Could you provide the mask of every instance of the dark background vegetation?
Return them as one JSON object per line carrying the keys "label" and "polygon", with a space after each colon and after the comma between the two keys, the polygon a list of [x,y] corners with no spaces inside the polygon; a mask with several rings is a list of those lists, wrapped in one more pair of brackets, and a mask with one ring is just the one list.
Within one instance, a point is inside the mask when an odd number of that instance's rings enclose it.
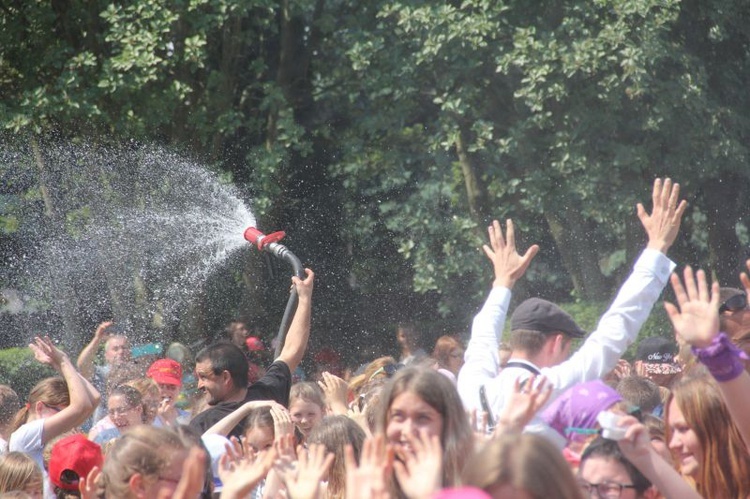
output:
{"label": "dark background vegetation", "polygon": [[[490,219],[515,219],[522,249],[535,242],[543,247],[513,300],[537,294],[587,310],[599,310],[620,284],[645,241],[633,207],[640,201],[648,205],[653,178],[666,175],[680,182],[689,206],[681,235],[671,255],[676,262],[709,268],[723,283],[734,284],[748,249],[750,101],[750,6],[742,0],[449,1],[247,0],[135,0],[128,2],[54,0],[50,2],[2,2],[0,9],[0,121],[5,145],[23,153],[4,157],[0,169],[0,261],[9,262],[33,253],[38,236],[52,230],[74,234],[94,217],[75,189],[81,178],[102,184],[102,197],[117,196],[93,168],[73,163],[53,168],[49,150],[60,147],[135,148],[151,143],[193,159],[237,187],[264,231],[286,230],[286,244],[317,272],[313,348],[331,344],[353,359],[359,346],[391,347],[395,322],[416,320],[430,339],[444,332],[465,332],[492,279],[480,247]],[[207,281],[180,324],[143,326],[161,340],[195,341],[213,336],[232,316],[247,320],[265,339],[273,335],[286,299],[286,268],[269,277],[268,263],[248,250],[233,257]],[[6,304],[0,316],[0,346],[22,345],[32,333],[24,317],[34,314],[74,351],[89,337],[97,322],[112,315],[111,297],[103,294],[96,304],[77,303],[86,313],[53,318],[42,302],[11,312],[9,295],[23,296],[25,275],[7,263],[0,274]],[[174,180],[167,175],[158,182],[166,190]],[[125,307],[137,314],[138,300]],[[655,325],[647,334],[665,333]]]}

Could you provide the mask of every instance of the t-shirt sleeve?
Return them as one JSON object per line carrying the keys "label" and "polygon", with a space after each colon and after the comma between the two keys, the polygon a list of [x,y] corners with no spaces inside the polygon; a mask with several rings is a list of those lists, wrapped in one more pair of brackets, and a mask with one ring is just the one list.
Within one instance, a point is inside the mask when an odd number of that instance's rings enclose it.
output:
{"label": "t-shirt sleeve", "polygon": [[273,400],[287,407],[289,403],[289,396],[292,377],[289,368],[285,362],[281,361],[275,361],[267,370],[263,377],[249,387],[245,401],[262,400]]}
{"label": "t-shirt sleeve", "polygon": [[14,432],[10,435],[8,451],[18,451],[26,453],[39,452],[43,447],[42,442],[44,419],[37,419],[21,426]]}

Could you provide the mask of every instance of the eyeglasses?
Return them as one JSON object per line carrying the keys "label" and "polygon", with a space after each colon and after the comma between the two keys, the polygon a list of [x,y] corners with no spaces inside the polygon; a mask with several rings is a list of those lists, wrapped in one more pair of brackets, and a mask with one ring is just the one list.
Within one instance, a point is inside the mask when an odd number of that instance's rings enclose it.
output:
{"label": "eyeglasses", "polygon": [[111,408],[108,410],[108,414],[111,418],[113,416],[124,415],[133,409],[134,409],[135,405],[130,407],[115,408]]}
{"label": "eyeglasses", "polygon": [[733,296],[728,299],[720,305],[719,312],[720,314],[728,311],[731,312],[736,312],[748,308],[748,303],[746,294],[742,293]]}
{"label": "eyeglasses", "polygon": [[387,364],[377,369],[370,377],[368,381],[372,381],[377,375],[381,374],[385,374],[389,378],[393,376],[396,372],[404,366],[400,364]]}
{"label": "eyeglasses", "polygon": [[50,405],[46,403],[43,403],[44,406],[53,411],[56,413],[59,413],[63,408]]}
{"label": "eyeglasses", "polygon": [[595,491],[597,497],[607,499],[616,499],[620,498],[623,489],[630,488],[636,489],[634,484],[623,484],[615,482],[607,481],[599,483],[591,483],[581,479],[578,480],[580,488],[590,497],[592,497]]}

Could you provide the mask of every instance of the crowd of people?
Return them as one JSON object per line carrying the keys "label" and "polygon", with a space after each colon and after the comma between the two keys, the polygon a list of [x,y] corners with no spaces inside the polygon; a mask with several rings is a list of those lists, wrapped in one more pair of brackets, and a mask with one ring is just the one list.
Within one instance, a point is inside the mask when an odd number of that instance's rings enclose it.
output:
{"label": "crowd of people", "polygon": [[[194,353],[177,343],[146,365],[132,361],[128,336],[109,321],[101,324],[75,362],[47,337],[37,337],[30,346],[36,360],[60,374],[38,382],[23,401],[10,386],[0,386],[0,497],[161,498],[437,498],[711,498],[750,498],[750,362],[746,352],[750,337],[750,276],[740,274],[741,288],[722,288],[688,266],[678,274],[667,253],[677,237],[685,208],[677,184],[657,178],[653,187],[651,213],[639,204],[636,211],[649,241],[594,331],[588,334],[561,307],[541,298],[530,298],[513,307],[507,341],[502,339],[515,283],[522,278],[539,250],[536,244],[519,253],[513,221],[491,224],[484,251],[493,268],[492,290],[474,319],[466,345],[459,336],[440,336],[429,353],[421,343],[418,324],[400,324],[396,331],[400,356],[381,356],[347,370],[331,346],[315,354],[316,368],[307,382],[298,376],[310,334],[314,273],[307,268],[305,279],[291,278],[300,300],[278,357],[269,359],[266,346],[238,320],[228,325],[225,338]],[[669,282],[677,303],[664,303],[674,334],[638,339],[641,328]],[[638,342],[633,363],[621,358],[632,343]],[[103,348],[103,365],[95,364]]]}

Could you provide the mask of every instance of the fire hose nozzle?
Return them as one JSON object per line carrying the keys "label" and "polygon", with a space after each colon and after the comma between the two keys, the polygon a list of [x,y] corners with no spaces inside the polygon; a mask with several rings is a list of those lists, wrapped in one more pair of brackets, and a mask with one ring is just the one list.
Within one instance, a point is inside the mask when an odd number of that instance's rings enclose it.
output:
{"label": "fire hose nozzle", "polygon": [[267,235],[263,233],[255,227],[248,227],[245,231],[243,235],[246,240],[257,247],[258,249],[262,251],[266,245],[280,241],[285,235],[285,231],[278,231]]}

